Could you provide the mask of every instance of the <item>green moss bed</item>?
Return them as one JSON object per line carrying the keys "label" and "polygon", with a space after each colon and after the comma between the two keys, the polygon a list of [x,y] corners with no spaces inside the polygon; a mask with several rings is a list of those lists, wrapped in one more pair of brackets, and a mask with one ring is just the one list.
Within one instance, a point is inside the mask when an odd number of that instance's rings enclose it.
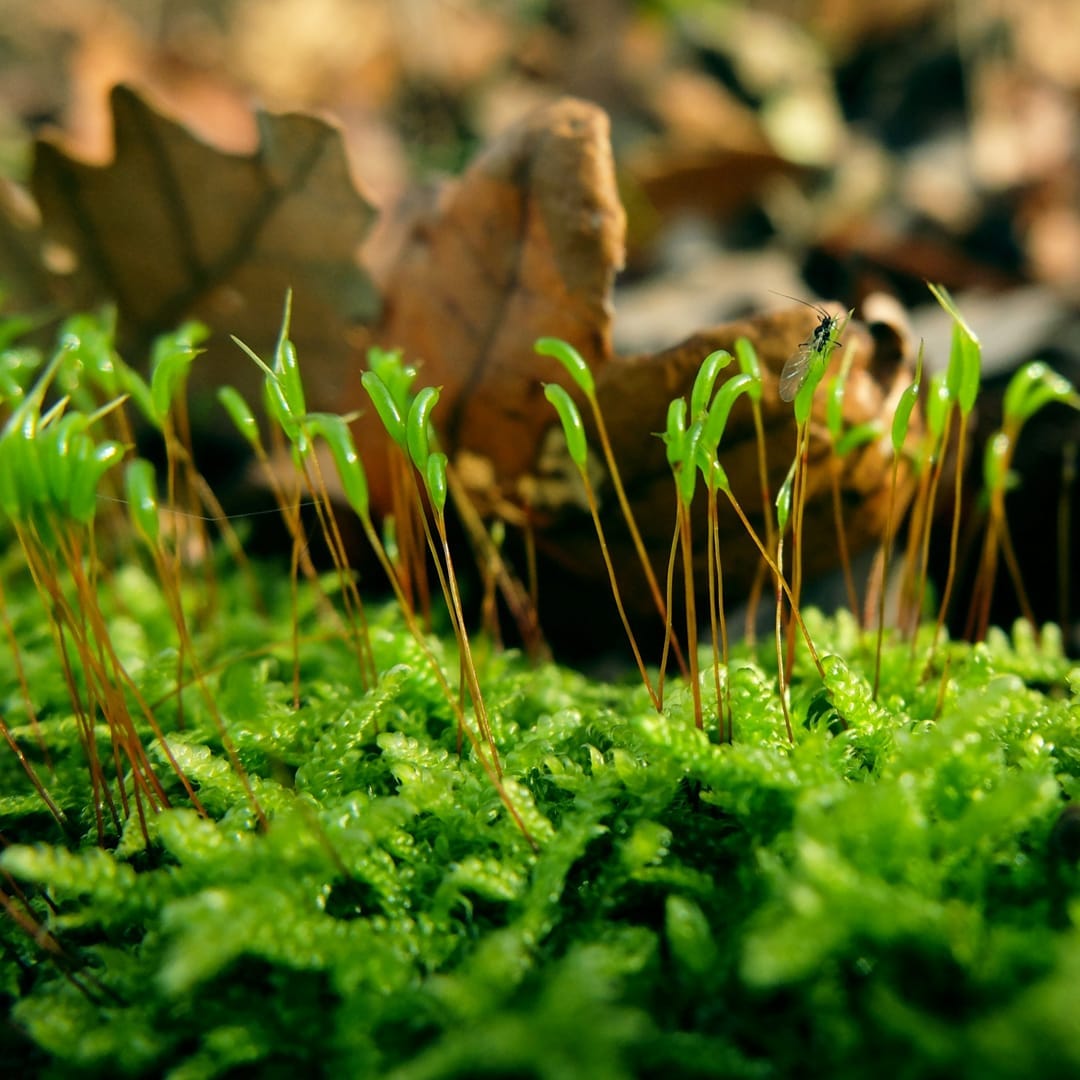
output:
{"label": "green moss bed", "polygon": [[[789,744],[769,660],[736,647],[731,668],[734,743],[695,729],[686,687],[673,682],[658,716],[639,682],[614,685],[477,644],[477,662],[509,793],[537,847],[531,847],[468,748],[459,757],[455,715],[394,606],[368,610],[379,683],[363,688],[354,652],[331,630],[307,591],[300,592],[301,704],[294,708],[287,573],[262,571],[268,614],[257,614],[240,575],[222,575],[215,609],[193,624],[211,692],[270,825],[263,830],[196,687],[176,698],[176,630],[154,579],[135,564],[116,571],[100,594],[113,642],[209,815],[197,814],[149,730],[141,733],[172,805],[140,827],[134,813],[99,845],[86,761],[60,662],[34,589],[10,554],[5,605],[37,709],[41,737],[32,732],[11,649],[0,649],[0,700],[9,730],[78,834],[66,840],[10,748],[0,748],[0,860],[8,917],[0,918],[0,989],[7,1014],[0,1042],[6,1076],[309,1076],[409,1078],[487,1077],[607,1080],[626,1077],[1047,1077],[1080,1075],[1080,815],[1080,670],[1064,657],[1056,627],[1036,637],[1026,623],[976,646],[949,644],[946,690],[939,704],[939,668],[925,681],[906,641],[886,646],[878,702],[870,693],[874,641],[845,616],[806,615],[828,675],[826,681],[800,652],[791,693],[795,743]],[[444,635],[434,645],[456,682],[457,657]],[[102,760],[111,760],[109,730],[102,722],[93,729]]]}

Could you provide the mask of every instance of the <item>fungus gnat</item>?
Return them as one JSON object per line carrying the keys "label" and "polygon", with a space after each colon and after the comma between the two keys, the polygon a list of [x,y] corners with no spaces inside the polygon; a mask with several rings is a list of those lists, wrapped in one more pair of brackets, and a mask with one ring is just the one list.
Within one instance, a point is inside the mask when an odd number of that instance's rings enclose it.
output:
{"label": "fungus gnat", "polygon": [[839,320],[837,316],[832,315],[822,307],[783,293],[776,294],[809,307],[820,315],[820,320],[808,340],[801,343],[793,356],[787,360],[782,370],[779,381],[779,397],[785,402],[792,403],[805,382],[812,361],[827,354],[828,350],[838,343],[832,334]]}

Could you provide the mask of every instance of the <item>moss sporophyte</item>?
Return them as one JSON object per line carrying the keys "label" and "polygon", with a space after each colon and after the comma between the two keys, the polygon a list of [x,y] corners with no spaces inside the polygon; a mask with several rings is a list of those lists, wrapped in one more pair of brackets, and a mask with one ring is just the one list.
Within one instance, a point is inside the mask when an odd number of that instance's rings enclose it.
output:
{"label": "moss sporophyte", "polygon": [[[1080,676],[1055,625],[990,626],[987,594],[1000,556],[1022,592],[1007,525],[1012,453],[1021,428],[1045,404],[1078,407],[1076,391],[1042,364],[1021,368],[1006,394],[1004,418],[984,457],[986,527],[969,617],[974,643],[948,640],[955,568],[935,605],[928,604],[927,550],[951,427],[964,428],[978,392],[978,341],[944,290],[934,291],[957,326],[948,371],[924,384],[922,367],[879,425],[844,427],[844,316],[810,337],[816,352],[840,354],[820,424],[835,462],[866,440],[882,440],[915,479],[913,505],[891,498],[883,548],[860,602],[868,617],[803,609],[800,586],[811,410],[816,361],[793,398],[794,455],[786,484],[770,490],[763,407],[778,385],[747,339],[708,355],[660,434],[672,484],[669,558],[638,554],[659,628],[655,657],[623,607],[625,583],[608,559],[609,604],[620,614],[638,676],[606,682],[502,648],[470,623],[469,586],[447,517],[463,487],[439,438],[439,396],[398,353],[374,351],[362,382],[391,446],[392,513],[377,520],[348,417],[310,412],[287,318],[264,374],[263,410],[224,387],[221,404],[265,471],[290,543],[286,569],[244,555],[254,519],[229,520],[194,462],[185,390],[202,331],[190,325],[157,343],[146,379],[117,354],[110,316],[70,319],[47,359],[0,327],[0,634],[1,988],[8,1014],[0,1054],[12,1075],[213,1077],[240,1073],[412,1078],[484,1076],[590,1077],[728,1076],[873,1075],[884,1055],[912,1076],[1067,1076],[1080,1072],[1080,1030],[1073,1021],[1080,904],[1076,809],[1080,778]],[[586,365],[564,341],[537,343],[553,365],[546,398],[595,513],[590,455],[603,459],[630,545],[641,542]],[[765,647],[733,631],[725,606],[725,547],[716,521],[729,505],[762,560],[751,607],[772,583],[775,635]],[[740,409],[754,420],[760,501],[743,505],[724,466],[728,420]],[[341,502],[357,520],[389,587],[386,597],[354,571]],[[134,452],[137,424],[160,433],[165,463],[156,470]],[[902,604],[894,622],[883,603],[894,564]],[[329,555],[325,571],[309,555],[313,527]],[[597,543],[611,544],[616,526],[595,516]],[[667,678],[669,656],[682,658],[682,678]],[[292,474],[270,464],[284,447]],[[429,599],[430,570],[444,601]]]}

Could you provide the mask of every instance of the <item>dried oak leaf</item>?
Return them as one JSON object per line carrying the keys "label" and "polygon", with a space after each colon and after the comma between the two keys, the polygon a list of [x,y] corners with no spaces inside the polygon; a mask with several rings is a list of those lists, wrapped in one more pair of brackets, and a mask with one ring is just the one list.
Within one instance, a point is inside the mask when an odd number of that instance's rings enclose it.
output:
{"label": "dried oak leaf", "polygon": [[[571,341],[597,371],[611,357],[611,286],[623,259],[624,213],[617,194],[606,113],[576,99],[563,99],[536,112],[493,143],[458,180],[446,183],[419,206],[412,201],[382,227],[395,249],[374,257],[385,306],[374,339],[388,347],[398,347],[421,368],[420,383],[443,387],[437,416],[443,439],[456,453],[487,464],[493,485],[509,486],[533,466],[541,435],[550,423],[550,409],[543,396],[541,380],[558,381],[560,371],[534,352],[533,342],[545,334]],[[377,452],[377,440],[360,431],[366,457]],[[364,404],[358,396],[345,404]]]}
{"label": "dried oak leaf", "polygon": [[339,128],[311,115],[257,113],[258,145],[252,154],[229,154],[207,144],[121,85],[110,96],[116,142],[113,161],[102,165],[76,160],[66,152],[63,141],[42,140],[37,143],[31,185],[42,216],[44,240],[69,271],[55,276],[54,287],[67,307],[85,308],[108,300],[117,304],[122,342],[136,356],[154,335],[194,316],[217,330],[208,355],[196,365],[193,386],[231,382],[250,395],[256,389],[260,375],[227,338],[230,332],[265,354],[272,350],[287,288],[294,291],[292,336],[305,363],[315,408],[337,406],[350,365],[347,331],[354,322],[374,316],[378,298],[357,253],[374,212],[351,177]]}
{"label": "dried oak leaf", "polygon": [[47,306],[51,298],[47,273],[39,257],[40,235],[40,219],[37,208],[24,189],[6,178],[0,178],[0,308],[15,313],[23,313]]}

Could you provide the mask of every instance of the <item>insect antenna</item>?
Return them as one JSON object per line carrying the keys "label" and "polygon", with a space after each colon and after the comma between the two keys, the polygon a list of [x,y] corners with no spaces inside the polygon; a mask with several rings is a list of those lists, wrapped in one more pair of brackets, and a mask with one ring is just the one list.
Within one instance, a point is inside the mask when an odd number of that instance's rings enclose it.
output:
{"label": "insect antenna", "polygon": [[838,317],[828,312],[824,307],[781,292],[770,290],[774,294],[801,304],[816,312],[821,319],[808,339],[800,344],[794,355],[789,358],[782,370],[779,382],[779,397],[787,403],[794,400],[805,381],[812,359],[816,356],[822,355],[830,346],[834,347],[837,343],[833,336],[833,331],[838,322]]}
{"label": "insect antenna", "polygon": [[770,292],[780,297],[788,299],[801,304],[815,311],[825,319],[832,318],[829,314],[821,305],[809,302],[805,300],[785,293],[769,289]]}

